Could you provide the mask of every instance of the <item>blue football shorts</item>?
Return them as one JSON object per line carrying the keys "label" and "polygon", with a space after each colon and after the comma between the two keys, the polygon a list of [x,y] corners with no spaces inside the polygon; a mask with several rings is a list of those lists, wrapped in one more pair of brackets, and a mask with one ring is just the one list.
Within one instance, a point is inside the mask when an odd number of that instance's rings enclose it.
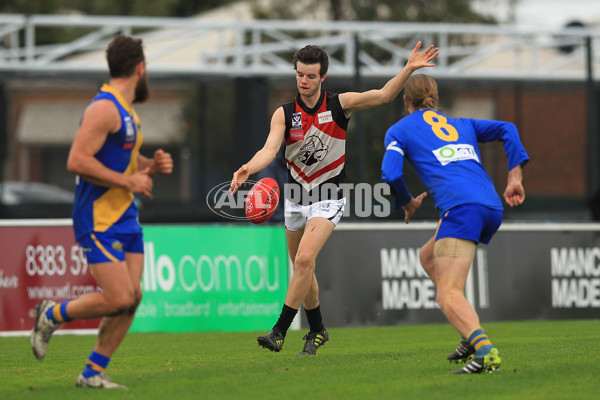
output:
{"label": "blue football shorts", "polygon": [[87,259],[88,264],[93,264],[111,262],[121,262],[125,260],[125,253],[144,253],[144,249],[143,236],[141,232],[130,234],[122,234],[111,232],[91,232],[78,241]]}
{"label": "blue football shorts", "polygon": [[476,204],[463,204],[455,207],[444,213],[439,222],[435,240],[443,238],[453,238],[471,240],[477,243],[483,243],[487,245],[500,226],[502,221],[503,211]]}

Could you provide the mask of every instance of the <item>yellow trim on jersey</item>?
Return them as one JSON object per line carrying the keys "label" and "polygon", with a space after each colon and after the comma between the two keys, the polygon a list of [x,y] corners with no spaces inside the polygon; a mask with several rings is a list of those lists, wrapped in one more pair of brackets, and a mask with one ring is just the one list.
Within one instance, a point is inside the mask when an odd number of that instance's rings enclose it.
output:
{"label": "yellow trim on jersey", "polygon": [[134,114],[133,108],[132,107],[123,97],[118,91],[113,88],[108,84],[104,83],[100,90],[101,91],[108,92],[112,94],[113,94],[122,107],[130,114]]}
{"label": "yellow trim on jersey", "polygon": [[134,194],[125,188],[110,188],[100,197],[93,202],[93,211],[94,231],[103,232],[107,231],[114,223],[116,223],[129,207],[134,200]]}
{"label": "yellow trim on jersey", "polygon": [[[103,232],[107,230],[115,223],[116,223],[129,207],[134,200],[134,195],[128,190],[124,188],[110,188],[104,194],[94,201],[93,206],[93,211],[94,231]],[[132,148],[130,163],[124,173],[129,176],[138,171],[138,154],[143,141],[143,135],[141,131],[137,131],[136,142],[133,149]],[[137,114],[132,108],[131,110],[135,122],[139,127],[140,120]]]}
{"label": "yellow trim on jersey", "polygon": [[121,262],[116,258],[108,251],[106,249],[96,237],[92,232],[91,237],[93,241],[94,241],[96,245],[107,258],[114,262]]}

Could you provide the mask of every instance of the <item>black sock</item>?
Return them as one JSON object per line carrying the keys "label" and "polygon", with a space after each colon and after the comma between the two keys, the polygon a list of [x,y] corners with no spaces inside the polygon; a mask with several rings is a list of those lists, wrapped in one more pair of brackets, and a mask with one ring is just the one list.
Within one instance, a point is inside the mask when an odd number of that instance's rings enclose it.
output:
{"label": "black sock", "polygon": [[277,322],[273,328],[273,330],[277,330],[284,336],[285,336],[298,311],[297,309],[294,309],[284,304],[282,308],[282,311],[279,318]]}
{"label": "black sock", "polygon": [[311,332],[319,332],[323,330],[324,326],[322,321],[322,317],[320,309],[320,305],[315,308],[310,310],[306,309],[305,310],[310,329]]}

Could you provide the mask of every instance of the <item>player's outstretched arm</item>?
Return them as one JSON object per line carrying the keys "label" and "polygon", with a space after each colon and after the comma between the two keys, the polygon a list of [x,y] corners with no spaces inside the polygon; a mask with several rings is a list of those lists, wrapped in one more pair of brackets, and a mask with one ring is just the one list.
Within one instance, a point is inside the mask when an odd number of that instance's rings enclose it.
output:
{"label": "player's outstretched arm", "polygon": [[439,55],[439,48],[432,45],[421,52],[418,52],[423,42],[419,41],[411,52],[404,68],[396,76],[391,79],[380,89],[371,90],[363,92],[351,92],[343,93],[339,95],[340,102],[345,112],[348,118],[353,111],[367,109],[393,101],[401,91],[412,73],[419,68],[436,66],[432,61]]}
{"label": "player's outstretched arm", "polygon": [[285,115],[282,107],[279,107],[273,114],[271,122],[271,128],[265,144],[252,158],[249,162],[243,165],[233,174],[233,178],[229,190],[230,192],[235,193],[240,186],[247,180],[250,175],[260,171],[268,165],[276,156],[281,146],[285,133]]}

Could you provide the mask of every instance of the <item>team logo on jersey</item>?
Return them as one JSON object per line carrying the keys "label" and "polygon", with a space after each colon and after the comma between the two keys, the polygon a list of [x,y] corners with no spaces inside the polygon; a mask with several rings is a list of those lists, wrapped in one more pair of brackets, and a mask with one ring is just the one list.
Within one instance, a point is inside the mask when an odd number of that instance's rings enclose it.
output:
{"label": "team logo on jersey", "polygon": [[330,122],[334,121],[333,120],[331,111],[327,111],[317,114],[319,123],[320,124],[324,124]]}
{"label": "team logo on jersey", "polygon": [[302,129],[302,123],[301,112],[297,112],[292,114],[292,119],[291,121],[292,125],[290,131],[290,139],[298,141],[303,139],[304,135],[304,133]]}
{"label": "team logo on jersey", "polygon": [[135,141],[135,132],[134,123],[133,119],[129,116],[125,116],[124,119],[125,126],[126,130],[125,142],[123,146],[123,149],[130,149],[132,148]]}
{"label": "team logo on jersey", "polygon": [[302,114],[301,112],[297,112],[292,114],[292,124],[291,129],[294,130],[302,130],[302,117],[301,119]]}
{"label": "team logo on jersey", "polygon": [[305,139],[305,143],[300,149],[300,154],[298,157],[299,161],[303,163],[308,166],[313,164],[324,159],[328,152],[329,146],[325,145],[321,140],[321,139],[314,135],[312,135]]}

